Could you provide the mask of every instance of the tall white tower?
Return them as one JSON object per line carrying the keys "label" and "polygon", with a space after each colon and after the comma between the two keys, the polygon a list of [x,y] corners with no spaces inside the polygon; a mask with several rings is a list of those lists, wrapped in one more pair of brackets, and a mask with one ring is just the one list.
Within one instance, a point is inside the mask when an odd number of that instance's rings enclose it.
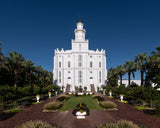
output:
{"label": "tall white tower", "polygon": [[85,39],[86,30],[84,29],[83,28],[83,23],[80,18],[79,19],[76,25],[77,27],[74,31],[75,35],[75,39],[72,40],[72,49],[74,53],[74,51],[77,52],[77,51],[80,52],[84,52],[88,51],[89,47],[88,49],[88,42],[89,44],[88,40]]}
{"label": "tall white tower", "polygon": [[75,34],[75,41],[85,41],[85,36],[86,32],[84,28],[83,30],[83,23],[80,18],[79,20],[76,25],[77,25],[77,27],[74,32]]}

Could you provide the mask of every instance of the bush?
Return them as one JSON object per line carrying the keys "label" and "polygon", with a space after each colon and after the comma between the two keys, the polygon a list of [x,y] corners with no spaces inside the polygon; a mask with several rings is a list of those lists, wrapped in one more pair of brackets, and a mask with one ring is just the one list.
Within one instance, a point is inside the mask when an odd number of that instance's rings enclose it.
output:
{"label": "bush", "polygon": [[0,86],[0,96],[3,96],[4,101],[10,100],[14,99],[15,95],[14,97],[14,92],[13,87],[11,87],[8,85],[3,85],[5,86]]}
{"label": "bush", "polygon": [[96,95],[91,96],[94,98],[92,99],[97,99],[99,101],[104,101],[105,99],[103,97]]}
{"label": "bush", "polygon": [[154,101],[154,105],[156,109],[156,113],[159,114],[160,114],[160,101],[159,100],[155,100],[157,101]]}
{"label": "bush", "polygon": [[123,121],[119,121],[116,123],[106,123],[108,124],[98,126],[97,128],[138,128],[138,126],[134,124],[130,121],[129,121],[121,120]]}
{"label": "bush", "polygon": [[60,128],[57,126],[53,126],[50,124],[46,122],[40,121],[31,121],[27,122],[16,128]]}
{"label": "bush", "polygon": [[117,124],[118,128],[138,128],[138,126],[134,124],[130,121],[121,120],[123,121],[118,121]]}
{"label": "bush", "polygon": [[40,92],[40,87],[38,86],[34,86],[33,91],[33,95],[39,94]]}
{"label": "bush", "polygon": [[32,95],[32,87],[30,85],[26,85],[28,86],[23,87],[23,95],[28,96]]}
{"label": "bush", "polygon": [[59,101],[52,101],[54,102],[50,102],[44,105],[44,109],[47,110],[55,110],[59,108],[63,105],[63,103]]}
{"label": "bush", "polygon": [[117,106],[114,102],[108,101],[101,101],[99,102],[100,106],[101,106],[106,109],[112,109],[117,107]]}
{"label": "bush", "polygon": [[48,93],[48,89],[45,87],[43,87],[41,91],[43,94],[47,94]]}
{"label": "bush", "polygon": [[71,96],[63,95],[59,97],[55,100],[62,102],[65,100],[69,99],[70,97]]}
{"label": "bush", "polygon": [[15,113],[23,111],[21,110],[23,109],[17,108],[15,109],[7,110],[7,112],[11,113]]}
{"label": "bush", "polygon": [[73,110],[72,114],[77,115],[75,114],[79,111],[82,112],[86,112],[88,116],[89,114],[89,109],[86,104],[82,103],[83,104],[77,104],[75,109]]}
{"label": "bush", "polygon": [[33,98],[28,96],[21,98],[17,100],[16,101],[20,104],[25,101],[32,102],[33,100]]}

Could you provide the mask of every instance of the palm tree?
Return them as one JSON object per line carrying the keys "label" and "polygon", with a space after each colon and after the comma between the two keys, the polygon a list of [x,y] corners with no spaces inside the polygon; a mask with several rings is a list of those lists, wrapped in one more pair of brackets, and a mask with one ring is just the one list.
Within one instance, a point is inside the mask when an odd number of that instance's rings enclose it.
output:
{"label": "palm tree", "polygon": [[128,84],[130,87],[131,76],[131,72],[134,78],[135,76],[134,72],[136,71],[136,69],[133,61],[126,61],[124,66],[126,71],[127,73],[128,71]]}
{"label": "palm tree", "polygon": [[29,84],[32,85],[32,80],[31,82],[32,78],[31,80],[32,72],[33,72],[35,68],[34,67],[34,63],[30,60],[26,60],[28,61],[24,61],[24,68],[26,69],[24,69],[27,75]]}
{"label": "palm tree", "polygon": [[124,65],[118,65],[117,68],[117,72],[120,78],[120,85],[122,85],[122,77],[126,72],[125,67],[124,69]]}
{"label": "palm tree", "polygon": [[42,74],[43,76],[43,82],[44,80],[43,84],[44,82],[43,86],[46,86],[46,79],[48,75],[48,71],[47,70],[43,70]]}
{"label": "palm tree", "polygon": [[158,68],[160,68],[160,47],[156,47],[156,52],[152,52],[152,54],[151,58],[152,56],[151,61],[153,65],[158,65]]}
{"label": "palm tree", "polygon": [[[4,57],[2,53],[2,49],[4,48],[0,47],[0,69],[2,66],[2,62],[4,61]],[[1,43],[0,43],[1,46],[3,44]]]}
{"label": "palm tree", "polygon": [[15,51],[11,53],[8,53],[9,58],[8,56],[6,59],[6,65],[8,69],[11,74],[13,73],[14,81],[14,87],[17,87],[18,81],[18,73],[21,68],[22,68],[24,60],[24,57],[20,54],[17,52]]}
{"label": "palm tree", "polygon": [[53,83],[53,73],[52,72],[48,72],[48,81],[50,85]]}
{"label": "palm tree", "polygon": [[144,86],[144,82],[143,84],[144,78],[144,74],[146,70],[146,65],[145,67],[147,59],[148,57],[147,58],[147,53],[140,53],[136,56],[135,57],[135,61],[137,69],[139,69],[141,74],[141,86]]}
{"label": "palm tree", "polygon": [[40,86],[40,75],[42,74],[43,68],[40,66],[36,66],[35,69],[36,74],[37,72],[38,80],[38,86]]}
{"label": "palm tree", "polygon": [[[118,75],[118,73],[116,68],[110,68],[108,72],[108,82],[110,87],[111,85],[111,81],[114,80],[114,85],[116,81],[117,81],[118,77],[117,73]],[[116,86],[115,84],[114,86]]]}

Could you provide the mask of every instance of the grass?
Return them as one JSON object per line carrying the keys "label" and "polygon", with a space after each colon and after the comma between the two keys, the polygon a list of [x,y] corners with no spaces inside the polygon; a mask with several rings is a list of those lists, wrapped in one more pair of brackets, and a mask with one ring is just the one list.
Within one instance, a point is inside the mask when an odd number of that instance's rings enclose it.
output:
{"label": "grass", "polygon": [[155,116],[160,117],[160,114],[155,114]]}
{"label": "grass", "polygon": [[141,106],[135,106],[133,107],[139,110],[146,110],[148,108]]}
{"label": "grass", "polygon": [[17,108],[15,109],[7,110],[7,112],[12,113],[17,112],[21,112],[23,110],[19,108]]}
{"label": "grass", "polygon": [[86,104],[89,109],[99,110],[103,110],[104,109],[100,106],[99,105],[96,100],[91,97],[93,96],[74,96],[72,97],[65,102],[63,106],[59,109],[60,111],[73,110],[78,103],[82,103]]}
{"label": "grass", "polygon": [[122,101],[118,99],[117,101],[121,102],[122,103],[126,103],[127,105],[128,101],[126,101],[122,100],[124,101]]}

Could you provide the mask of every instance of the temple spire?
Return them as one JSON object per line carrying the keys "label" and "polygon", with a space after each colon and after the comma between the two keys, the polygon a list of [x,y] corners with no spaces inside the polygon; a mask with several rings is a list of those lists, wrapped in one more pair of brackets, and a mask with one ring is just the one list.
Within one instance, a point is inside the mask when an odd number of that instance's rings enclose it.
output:
{"label": "temple spire", "polygon": [[86,32],[84,28],[83,30],[83,23],[80,17],[79,18],[79,19],[76,25],[77,25],[77,27],[74,32],[75,34],[75,39],[76,41],[81,40],[85,41],[83,40],[85,40],[85,36]]}
{"label": "temple spire", "polygon": [[81,19],[81,17],[80,16],[78,22],[79,22],[83,23]]}

